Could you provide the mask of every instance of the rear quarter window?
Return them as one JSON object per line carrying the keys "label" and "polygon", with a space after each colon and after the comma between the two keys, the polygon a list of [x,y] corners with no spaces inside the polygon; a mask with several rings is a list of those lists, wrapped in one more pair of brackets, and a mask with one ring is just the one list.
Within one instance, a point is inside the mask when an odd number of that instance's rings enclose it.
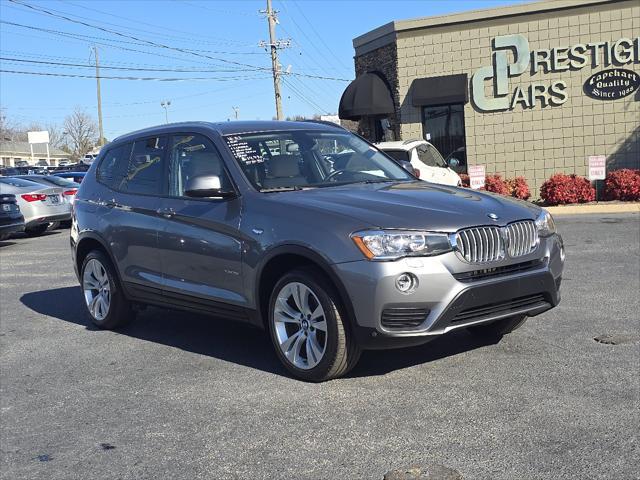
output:
{"label": "rear quarter window", "polygon": [[133,143],[129,143],[107,150],[97,169],[96,176],[99,182],[115,190],[119,190],[122,185],[128,165]]}
{"label": "rear quarter window", "polygon": [[134,142],[127,169],[121,186],[121,190],[127,193],[153,195],[159,195],[163,193],[163,188],[165,153],[167,142],[167,136],[160,136],[141,139]]}

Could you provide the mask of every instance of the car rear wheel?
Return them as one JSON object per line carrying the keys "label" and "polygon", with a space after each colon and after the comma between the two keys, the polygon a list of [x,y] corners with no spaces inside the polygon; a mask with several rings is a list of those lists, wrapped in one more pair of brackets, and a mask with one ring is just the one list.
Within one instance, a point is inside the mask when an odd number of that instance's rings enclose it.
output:
{"label": "car rear wheel", "polygon": [[339,377],[347,373],[358,361],[361,351],[349,331],[346,318],[342,311],[338,294],[333,287],[320,272],[312,269],[301,269],[289,272],[278,281],[272,292],[269,308],[269,327],[273,344],[280,360],[291,373],[302,380],[320,382]]}
{"label": "car rear wheel", "polygon": [[130,303],[124,296],[117,279],[114,268],[106,255],[97,249],[87,255],[83,262],[81,273],[82,288],[86,306],[93,323],[100,328],[107,329],[113,329],[124,325],[130,321],[135,315]]}
{"label": "car rear wheel", "polygon": [[510,333],[523,325],[528,317],[525,315],[517,315],[512,317],[508,317],[491,323],[473,326],[466,328],[470,333],[476,336],[488,338],[500,338],[505,335]]}
{"label": "car rear wheel", "polygon": [[48,228],[48,223],[44,223],[46,224],[42,224],[32,227],[26,228],[25,230],[25,234],[30,237],[40,236],[46,232]]}

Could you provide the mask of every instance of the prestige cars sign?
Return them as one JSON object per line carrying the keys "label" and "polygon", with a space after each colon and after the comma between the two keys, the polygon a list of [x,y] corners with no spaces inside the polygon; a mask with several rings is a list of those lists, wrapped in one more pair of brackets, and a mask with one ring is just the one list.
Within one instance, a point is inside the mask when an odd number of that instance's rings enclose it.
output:
{"label": "prestige cars sign", "polygon": [[[472,98],[476,108],[482,111],[512,110],[518,106],[525,109],[561,105],[567,101],[569,93],[566,80],[554,78],[545,81],[544,77],[525,85],[510,86],[512,81],[526,73],[537,79],[538,74],[544,74],[576,71],[586,68],[621,66],[640,63],[640,37],[633,38],[621,38],[615,41],[607,41],[584,43],[548,49],[531,50],[527,37],[520,33],[494,37],[492,44],[492,64],[481,67],[473,75],[471,82]],[[616,99],[628,95],[634,91],[633,85],[637,84],[638,74],[619,68],[612,68],[599,73],[603,76],[593,82],[599,99]],[[492,95],[488,94],[487,81],[492,83]],[[628,78],[628,73],[634,74],[634,79]]]}
{"label": "prestige cars sign", "polygon": [[624,69],[609,69],[594,74],[585,81],[583,88],[585,94],[594,99],[607,100],[613,100],[625,97],[636,91],[640,86],[640,75],[632,71]]}

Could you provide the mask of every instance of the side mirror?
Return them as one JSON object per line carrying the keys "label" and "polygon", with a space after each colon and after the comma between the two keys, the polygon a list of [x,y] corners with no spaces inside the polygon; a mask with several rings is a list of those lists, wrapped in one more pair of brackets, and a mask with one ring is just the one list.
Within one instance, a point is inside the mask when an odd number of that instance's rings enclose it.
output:
{"label": "side mirror", "polygon": [[189,179],[185,187],[185,195],[189,197],[198,198],[218,197],[227,198],[231,198],[236,196],[236,192],[232,189],[223,189],[221,185],[220,177],[216,175],[201,175]]}
{"label": "side mirror", "polygon": [[451,168],[455,168],[459,166],[460,165],[460,161],[456,158],[451,158],[448,160],[448,164]]}
{"label": "side mirror", "polygon": [[412,174],[414,174],[414,169],[412,165],[409,161],[401,160],[398,161],[398,162],[400,166]]}

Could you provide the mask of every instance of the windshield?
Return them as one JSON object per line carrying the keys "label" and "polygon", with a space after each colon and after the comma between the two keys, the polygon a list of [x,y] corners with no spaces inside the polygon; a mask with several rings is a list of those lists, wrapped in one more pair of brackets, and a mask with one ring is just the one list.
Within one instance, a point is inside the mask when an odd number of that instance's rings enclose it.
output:
{"label": "windshield", "polygon": [[443,158],[436,148],[429,144],[422,144],[416,147],[417,156],[421,163],[431,167],[442,167],[446,169],[447,165]]}
{"label": "windshield", "polygon": [[286,131],[266,132],[226,136],[225,140],[245,174],[254,187],[261,191],[325,187],[355,183],[370,183],[415,180],[405,170],[360,138],[348,132],[332,132],[312,131]]}

